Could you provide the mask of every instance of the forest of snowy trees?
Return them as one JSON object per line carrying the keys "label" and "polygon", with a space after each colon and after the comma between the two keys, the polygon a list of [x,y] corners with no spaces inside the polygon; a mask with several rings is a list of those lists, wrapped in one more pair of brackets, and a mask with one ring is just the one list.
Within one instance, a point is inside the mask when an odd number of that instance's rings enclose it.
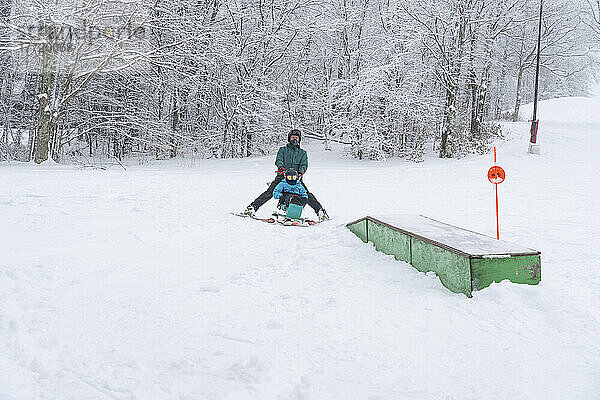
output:
{"label": "forest of snowy trees", "polygon": [[[497,119],[530,119],[518,113],[520,104],[533,100],[539,0],[0,0],[0,161],[7,159],[45,161],[49,156],[58,161],[96,156],[162,158],[181,156],[231,158],[265,154],[273,150],[292,127],[301,129],[307,137],[346,144],[352,157],[376,159],[394,156],[420,161],[426,148],[433,148],[442,157],[459,157],[470,152],[484,151],[491,138],[501,134]],[[594,81],[594,59],[600,49],[600,0],[544,0],[540,92],[541,98],[587,94]]]}

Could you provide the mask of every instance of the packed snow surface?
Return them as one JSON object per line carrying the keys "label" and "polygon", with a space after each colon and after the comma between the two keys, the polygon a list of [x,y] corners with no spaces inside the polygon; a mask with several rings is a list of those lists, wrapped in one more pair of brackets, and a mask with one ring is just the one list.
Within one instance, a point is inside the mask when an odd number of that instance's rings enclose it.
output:
{"label": "packed snow surface", "polygon": [[[600,399],[600,236],[598,172],[600,168],[600,121],[580,111],[592,103],[598,116],[600,99],[558,99],[540,104],[540,156],[526,155],[529,123],[506,124],[509,140],[498,143],[498,162],[507,172],[507,180],[500,185],[501,239],[542,251],[542,281],[537,287],[502,282],[475,293],[472,299],[448,291],[434,274],[423,274],[363,243],[343,225],[369,214],[419,214],[491,236],[495,235],[494,188],[486,178],[492,154],[448,161],[430,157],[420,165],[396,159],[381,162],[359,161],[321,150],[319,144],[308,144],[310,165],[305,181],[335,220],[309,228],[282,227],[229,215],[244,208],[274,176],[273,156],[236,160],[186,160],[95,170],[58,165],[0,164],[0,399],[124,399],[231,400],[256,399]],[[258,211],[267,216],[276,203],[272,201]],[[544,121],[544,116],[562,113],[561,121]]]}

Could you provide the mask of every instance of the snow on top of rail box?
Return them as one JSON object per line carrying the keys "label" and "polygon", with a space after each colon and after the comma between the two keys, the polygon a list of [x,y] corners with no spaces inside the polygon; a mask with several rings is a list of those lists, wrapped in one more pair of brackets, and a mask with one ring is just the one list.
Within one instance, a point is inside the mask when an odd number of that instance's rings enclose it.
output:
{"label": "snow on top of rail box", "polygon": [[370,217],[400,230],[442,245],[441,247],[448,247],[469,255],[477,257],[488,257],[512,255],[530,255],[539,254],[538,251],[519,245],[500,240],[475,232],[448,224],[420,215],[411,215],[396,214],[392,215],[375,215]]}

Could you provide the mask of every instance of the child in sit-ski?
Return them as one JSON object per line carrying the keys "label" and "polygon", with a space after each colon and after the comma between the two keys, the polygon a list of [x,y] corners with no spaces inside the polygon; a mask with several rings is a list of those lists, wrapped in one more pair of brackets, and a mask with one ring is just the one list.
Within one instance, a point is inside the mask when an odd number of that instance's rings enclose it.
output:
{"label": "child in sit-ski", "polygon": [[279,200],[278,207],[287,209],[290,203],[299,205],[299,206],[303,207],[307,204],[308,198],[308,194],[303,185],[298,183],[299,176],[298,171],[291,169],[285,171],[285,180],[281,181],[273,190],[273,198],[278,199]]}

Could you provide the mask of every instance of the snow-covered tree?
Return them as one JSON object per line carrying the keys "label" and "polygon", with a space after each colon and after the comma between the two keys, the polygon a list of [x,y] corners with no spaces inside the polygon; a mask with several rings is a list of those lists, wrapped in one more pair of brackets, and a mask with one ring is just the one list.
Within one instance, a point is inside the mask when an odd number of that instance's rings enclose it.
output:
{"label": "snow-covered tree", "polygon": [[50,156],[57,158],[64,138],[70,127],[59,126],[72,101],[88,91],[93,80],[101,75],[127,69],[142,56],[142,48],[137,40],[143,32],[144,19],[147,10],[143,4],[119,1],[96,0],[83,2],[76,0],[63,0],[52,2],[14,0],[8,28],[17,63],[25,62],[34,65],[39,77],[37,96],[38,107],[33,154],[36,162],[42,162]]}
{"label": "snow-covered tree", "polygon": [[[213,157],[244,157],[271,152],[290,128],[300,128],[313,139],[347,144],[352,157],[378,159],[393,156],[421,160],[427,143],[434,146],[440,157],[458,157],[472,151],[485,151],[491,137],[500,134],[493,120],[509,112],[516,120],[520,106],[532,92],[539,0],[57,0],[5,0],[0,10],[0,62],[2,78],[0,89],[0,157],[25,159],[31,155],[37,162],[62,156],[85,157],[100,155],[121,158],[131,155],[158,158],[182,156]],[[542,66],[540,88],[542,97],[585,94],[594,71],[590,56],[599,47],[589,38],[600,31],[600,6],[596,0],[546,0],[542,32]],[[23,144],[29,138],[29,151]]]}

